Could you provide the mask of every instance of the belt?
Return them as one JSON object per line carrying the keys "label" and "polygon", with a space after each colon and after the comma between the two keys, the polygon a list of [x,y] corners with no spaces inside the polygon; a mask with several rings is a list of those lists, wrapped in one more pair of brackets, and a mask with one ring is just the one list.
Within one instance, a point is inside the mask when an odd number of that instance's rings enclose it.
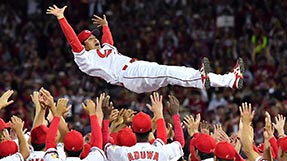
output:
{"label": "belt", "polygon": [[[132,63],[138,60],[137,58],[131,58],[129,62],[130,63]],[[122,69],[122,70],[126,70],[128,66],[128,64],[125,64]]]}

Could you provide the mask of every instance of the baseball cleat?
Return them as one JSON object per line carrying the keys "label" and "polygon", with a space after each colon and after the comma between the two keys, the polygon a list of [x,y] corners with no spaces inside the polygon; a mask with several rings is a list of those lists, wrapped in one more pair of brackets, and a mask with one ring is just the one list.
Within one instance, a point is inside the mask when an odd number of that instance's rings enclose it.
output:
{"label": "baseball cleat", "polygon": [[208,74],[210,71],[210,64],[208,58],[204,57],[202,60],[201,69],[200,67],[201,78],[203,86],[205,89],[209,89],[210,87],[210,80],[208,76]]}
{"label": "baseball cleat", "polygon": [[245,69],[243,60],[242,58],[238,58],[237,62],[233,69],[232,68],[232,73],[235,74],[235,80],[233,86],[233,88],[237,89],[241,89],[243,86],[243,74]]}

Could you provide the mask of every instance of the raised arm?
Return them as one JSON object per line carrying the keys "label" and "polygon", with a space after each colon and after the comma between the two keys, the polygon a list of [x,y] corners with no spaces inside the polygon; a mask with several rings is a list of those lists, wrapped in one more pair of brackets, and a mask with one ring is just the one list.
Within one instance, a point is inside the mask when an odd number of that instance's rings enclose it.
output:
{"label": "raised arm", "polygon": [[167,141],[167,135],[166,130],[165,123],[163,115],[162,95],[160,95],[156,92],[154,92],[150,97],[152,104],[152,105],[147,104],[148,108],[152,111],[156,120],[157,138],[161,139],[166,145]]}
{"label": "raised arm", "polygon": [[113,45],[114,44],[111,31],[110,31],[107,20],[106,21],[106,17],[104,14],[102,19],[101,17],[100,17],[96,15],[93,15],[93,19],[92,17],[93,24],[97,25],[97,27],[102,27],[102,34],[103,32],[102,39],[102,44],[107,43],[111,45]]}
{"label": "raised arm", "polygon": [[15,101],[12,100],[8,101],[8,100],[14,92],[13,90],[8,90],[4,92],[0,98],[0,110],[13,103]]}
{"label": "raised arm", "polygon": [[11,128],[16,132],[18,140],[19,140],[19,150],[24,159],[27,159],[30,154],[30,151],[28,147],[28,144],[24,136],[23,128],[24,124],[24,122],[19,118],[15,116],[14,115],[11,119]]}
{"label": "raised arm", "polygon": [[179,108],[180,104],[177,98],[174,96],[169,95],[168,107],[168,111],[172,117],[174,125],[174,140],[179,142],[180,143],[183,148],[185,144],[185,142],[183,132],[181,124],[179,112]]}
{"label": "raised arm", "polygon": [[65,6],[61,8],[59,8],[55,5],[53,5],[48,8],[46,12],[47,14],[51,14],[57,17],[58,20],[63,32],[64,33],[66,38],[71,46],[73,51],[78,53],[82,51],[83,51],[84,48],[80,42],[75,32],[68,22],[64,16],[64,12],[67,7],[68,6]]}
{"label": "raised arm", "polygon": [[253,143],[253,137],[250,135],[253,133],[253,129],[251,126],[252,121],[254,116],[254,111],[252,111],[251,104],[243,103],[242,102],[242,106],[239,106],[242,119],[243,126],[242,129],[242,144],[244,151],[244,152],[250,161],[254,161],[260,157],[259,154],[254,151],[252,143]]}

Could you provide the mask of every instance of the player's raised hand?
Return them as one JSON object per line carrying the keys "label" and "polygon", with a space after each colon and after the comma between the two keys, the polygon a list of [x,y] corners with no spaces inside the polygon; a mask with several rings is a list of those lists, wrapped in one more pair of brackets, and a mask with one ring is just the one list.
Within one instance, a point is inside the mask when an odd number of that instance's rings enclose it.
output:
{"label": "player's raised hand", "polygon": [[22,131],[23,129],[24,123],[20,118],[16,116],[12,116],[11,119],[10,125],[11,123],[11,128],[15,131],[17,135],[22,132],[24,131]]}
{"label": "player's raised hand", "polygon": [[190,136],[193,136],[193,134],[198,132],[198,130],[201,118],[200,114],[198,114],[197,113],[196,118],[195,120],[194,117],[191,115],[189,115],[185,116],[184,120],[183,121],[184,124],[187,129]]}
{"label": "player's raised hand", "polygon": [[93,15],[92,21],[94,25],[96,25],[98,27],[105,26],[103,25],[108,25],[108,23],[106,19],[106,15],[103,15],[103,18],[100,17],[96,15]]}
{"label": "player's raised hand", "polygon": [[247,102],[243,103],[242,102],[242,106],[239,106],[241,116],[242,120],[242,122],[247,124],[251,124],[252,121],[254,116],[254,111],[252,111],[251,103],[248,104]]}
{"label": "player's raised hand", "polygon": [[5,107],[13,103],[15,101],[12,100],[8,101],[8,100],[14,92],[13,90],[6,90],[8,91],[4,92],[0,98],[0,110]]}
{"label": "player's raised hand", "polygon": [[47,106],[53,111],[51,112],[55,112],[55,105],[53,96],[50,94],[50,92],[42,87],[39,92],[40,92],[39,95],[40,96],[39,99],[40,103],[45,106]]}
{"label": "player's raised hand", "polygon": [[55,116],[61,117],[62,116],[66,113],[71,109],[71,106],[67,107],[67,104],[69,100],[66,98],[60,98],[57,102],[57,106],[56,110],[57,108],[56,112],[57,111],[54,115]]}
{"label": "player's raised hand", "polygon": [[282,116],[284,115],[278,114],[275,118],[275,123],[273,123],[274,128],[276,129],[278,133],[278,137],[280,138],[285,136],[284,131],[284,127],[286,119],[286,117]]}
{"label": "player's raised hand", "polygon": [[174,96],[172,95],[167,96],[169,97],[169,101],[167,103],[167,109],[169,113],[171,116],[175,115],[179,113],[179,108],[180,104],[178,99]]}
{"label": "player's raised hand", "polygon": [[64,17],[64,12],[67,7],[66,4],[64,7],[60,8],[59,9],[56,5],[52,5],[54,6],[50,6],[46,11],[46,14],[51,14],[55,16],[59,19]]}
{"label": "player's raised hand", "polygon": [[86,101],[86,106],[83,102],[82,104],[82,108],[90,115],[95,115],[96,113],[96,106],[94,102],[92,100],[88,99]]}
{"label": "player's raised hand", "polygon": [[163,110],[162,99],[162,95],[159,95],[159,93],[155,92],[151,95],[150,96],[150,100],[151,98],[152,105],[147,104],[147,107],[153,112],[154,116],[156,119],[156,120],[160,118],[163,118]]}

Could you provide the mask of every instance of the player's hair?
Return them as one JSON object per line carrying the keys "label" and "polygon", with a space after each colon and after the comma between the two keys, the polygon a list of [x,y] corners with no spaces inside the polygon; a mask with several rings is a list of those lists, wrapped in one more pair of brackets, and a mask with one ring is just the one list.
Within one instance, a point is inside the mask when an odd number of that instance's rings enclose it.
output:
{"label": "player's hair", "polygon": [[195,151],[196,149],[201,160],[204,160],[210,158],[214,158],[214,153],[206,153],[202,152],[195,147],[194,148]]}
{"label": "player's hair", "polygon": [[65,148],[64,149],[67,155],[67,157],[79,157],[82,151],[82,149],[78,151],[70,151]]}
{"label": "player's hair", "polygon": [[151,131],[150,129],[148,132],[144,133],[139,133],[133,132],[135,133],[137,138],[137,142],[147,142],[148,140],[149,134]]}
{"label": "player's hair", "polygon": [[46,144],[45,143],[41,144],[37,144],[31,143],[32,146],[35,151],[42,151],[45,147]]}

